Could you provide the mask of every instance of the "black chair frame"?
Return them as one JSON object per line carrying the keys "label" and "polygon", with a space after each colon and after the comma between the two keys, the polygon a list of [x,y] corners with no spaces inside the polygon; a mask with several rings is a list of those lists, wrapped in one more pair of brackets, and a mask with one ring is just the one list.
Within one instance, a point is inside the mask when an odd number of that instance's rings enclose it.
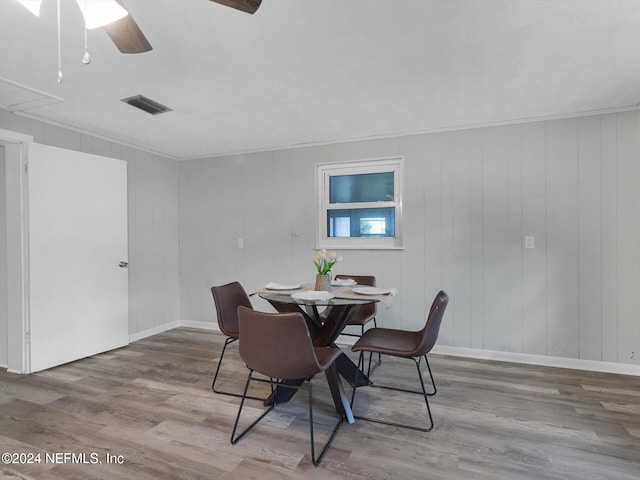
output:
{"label": "black chair frame", "polygon": [[[334,427],[328,439],[323,446],[317,458],[315,455],[315,442],[313,422],[313,395],[311,377],[306,379],[308,386],[303,383],[302,385],[293,385],[282,383],[273,379],[268,380],[259,378],[253,378],[254,370],[248,367],[249,372],[240,404],[231,435],[231,443],[234,445],[260,422],[277,404],[277,395],[273,395],[274,400],[266,410],[250,425],[241,433],[235,436],[244,403],[246,398],[253,398],[246,395],[249,385],[252,380],[271,384],[271,392],[274,393],[274,386],[277,388],[289,388],[297,390],[303,389],[308,391],[309,397],[308,401],[309,413],[309,422],[311,453],[312,464],[317,467],[331,445],[338,431],[344,422],[344,413]],[[331,368],[334,370],[334,375],[337,375],[334,364]]]}
{"label": "black chair frame", "polygon": [[[216,383],[218,376],[220,370],[227,346],[234,342],[238,341],[238,338],[232,337],[227,337],[224,344],[222,352],[219,359],[212,383],[211,388],[214,393],[237,397],[242,398],[244,394],[227,391],[216,389]],[[246,397],[255,400],[264,400],[264,398],[249,396]]]}
{"label": "black chair frame", "polygon": [[[362,325],[361,328],[361,334],[344,332],[344,331],[340,334],[346,336],[358,337],[358,338],[364,335],[365,329],[365,325]],[[373,322],[373,328],[377,327],[377,324],[375,316],[372,320]]]}
{"label": "black chair frame", "polygon": [[[423,392],[414,390],[404,389],[398,387],[394,387],[376,384],[371,380],[371,376],[372,370],[371,371],[372,352],[369,352],[369,369],[367,374],[368,382],[368,386],[378,388],[382,388],[386,389],[418,394],[423,394]],[[428,370],[432,387],[432,392],[424,392],[428,396],[435,396],[437,392],[437,388],[435,382],[430,365],[426,354],[417,360],[418,368],[420,368],[420,364],[423,358]],[[376,366],[380,366],[379,362]],[[363,354],[366,352],[360,352]]]}
{"label": "black chair frame", "polygon": [[[415,425],[403,424],[375,418],[356,415],[354,413],[354,418],[362,420],[424,432],[428,432],[432,430],[434,426],[433,419],[428,399],[429,396],[435,395],[437,391],[429,363],[426,354],[423,357],[407,357],[414,362],[416,366],[421,387],[420,391],[401,388],[384,385],[377,385],[369,380],[369,386],[379,388],[415,394],[419,394],[423,396],[427,409],[429,420],[429,427],[423,427]],[[420,365],[422,358],[424,358],[430,375],[433,388],[432,392],[427,393]],[[359,373],[364,365],[364,350],[359,353],[358,367],[358,371],[356,375],[356,385]],[[354,403],[356,388],[355,386],[352,391],[351,403],[352,409]],[[369,361],[371,361],[371,351]]]}

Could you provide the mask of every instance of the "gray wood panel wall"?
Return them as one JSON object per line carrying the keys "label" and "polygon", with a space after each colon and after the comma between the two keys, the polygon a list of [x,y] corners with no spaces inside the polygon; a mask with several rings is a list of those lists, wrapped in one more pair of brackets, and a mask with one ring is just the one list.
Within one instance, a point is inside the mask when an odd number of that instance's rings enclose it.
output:
{"label": "gray wood panel wall", "polygon": [[[216,321],[209,286],[239,279],[251,291],[270,281],[312,281],[315,219],[314,163],[402,155],[405,159],[405,249],[401,251],[342,251],[345,261],[333,272],[374,273],[380,285],[399,287],[401,294],[391,309],[379,312],[382,325],[418,329],[435,293],[443,287],[453,298],[439,340],[444,345],[635,364],[640,364],[640,181],[639,112],[632,112],[276,151],[184,162],[177,162],[75,132],[0,111],[0,128],[33,135],[37,142],[128,160],[129,168],[130,262],[130,333],[142,332],[179,320]],[[523,250],[524,235],[535,236],[534,250]],[[241,236],[246,248],[236,248]]]}
{"label": "gray wood panel wall", "polygon": [[[209,287],[238,279],[251,291],[270,281],[312,281],[314,273],[314,163],[343,161],[401,155],[405,158],[404,224],[405,244],[404,251],[342,251],[345,260],[334,271],[377,275],[379,285],[400,288],[400,296],[391,309],[380,312],[381,324],[392,327],[420,328],[433,297],[441,287],[449,293],[452,300],[441,331],[440,344],[462,347],[634,364],[640,364],[640,130],[638,110],[621,113],[384,139],[180,162],[180,317],[185,320],[215,322],[215,315]],[[525,251],[522,241],[526,235],[535,236],[535,249]],[[236,248],[239,237],[244,239],[244,249]],[[257,306],[269,308],[257,299]]]}

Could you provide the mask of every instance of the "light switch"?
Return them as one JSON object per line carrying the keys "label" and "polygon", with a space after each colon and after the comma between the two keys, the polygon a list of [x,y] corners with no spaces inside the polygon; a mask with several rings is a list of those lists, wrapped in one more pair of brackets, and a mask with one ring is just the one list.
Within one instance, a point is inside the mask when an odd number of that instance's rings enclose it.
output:
{"label": "light switch", "polygon": [[243,239],[242,237],[238,238],[237,239],[237,248],[239,249],[243,249],[244,244]]}

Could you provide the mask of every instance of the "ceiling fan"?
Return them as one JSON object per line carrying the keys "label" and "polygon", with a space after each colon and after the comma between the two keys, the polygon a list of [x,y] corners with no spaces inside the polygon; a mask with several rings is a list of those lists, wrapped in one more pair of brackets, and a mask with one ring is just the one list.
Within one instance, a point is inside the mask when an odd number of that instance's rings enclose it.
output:
{"label": "ceiling fan", "polygon": [[[105,25],[104,29],[117,47],[123,53],[143,53],[152,49],[150,44],[136,23],[132,16],[127,14],[127,15],[112,23]],[[210,0],[210,1],[230,7],[251,14],[255,13],[263,0]],[[115,0],[122,8],[127,10],[121,0]]]}
{"label": "ceiling fan", "polygon": [[[102,26],[121,53],[131,54],[147,52],[153,49],[151,45],[121,0],[76,0],[83,14],[87,29],[95,28]],[[210,0],[210,1],[233,8],[251,14],[255,13],[263,0]],[[42,0],[17,0],[35,15],[39,15],[40,7]],[[97,16],[96,9],[107,7],[110,13],[103,20],[92,22]]]}

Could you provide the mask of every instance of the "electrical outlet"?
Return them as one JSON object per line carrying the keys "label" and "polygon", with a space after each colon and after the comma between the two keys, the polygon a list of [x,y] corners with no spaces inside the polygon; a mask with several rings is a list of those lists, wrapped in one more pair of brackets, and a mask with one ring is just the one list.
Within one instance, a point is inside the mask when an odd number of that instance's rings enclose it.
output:
{"label": "electrical outlet", "polygon": [[527,249],[533,249],[535,248],[535,244],[534,237],[532,236],[525,236],[524,241],[524,248]]}
{"label": "electrical outlet", "polygon": [[244,245],[243,238],[239,237],[241,238],[237,238],[237,248],[239,249],[243,249]]}

